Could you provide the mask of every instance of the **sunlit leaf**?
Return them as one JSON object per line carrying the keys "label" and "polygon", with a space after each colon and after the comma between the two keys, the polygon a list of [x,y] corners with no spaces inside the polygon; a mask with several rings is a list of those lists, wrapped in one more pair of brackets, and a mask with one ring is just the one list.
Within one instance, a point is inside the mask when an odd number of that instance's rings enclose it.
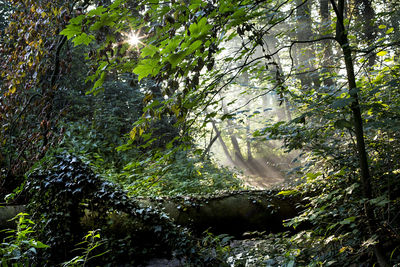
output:
{"label": "sunlit leaf", "polygon": [[386,31],[386,34],[389,34],[393,32],[394,30],[394,28],[392,27],[390,28]]}
{"label": "sunlit leaf", "polygon": [[85,34],[87,33],[82,33],[82,34],[78,36],[73,39],[74,46],[77,46],[82,44],[87,45],[93,40],[95,39],[94,36],[90,35]]}
{"label": "sunlit leaf", "polygon": [[377,56],[384,56],[389,52],[385,51],[381,51],[377,53]]}
{"label": "sunlit leaf", "polygon": [[150,75],[151,76],[153,76],[157,74],[161,68],[161,67],[158,61],[150,59],[145,59],[141,61],[137,67],[133,69],[133,73],[137,74],[138,76],[139,81],[144,78]]}
{"label": "sunlit leaf", "polygon": [[277,194],[280,195],[286,196],[289,195],[295,195],[299,193],[299,191],[295,190],[284,190],[286,191],[281,191]]}
{"label": "sunlit leaf", "polygon": [[341,221],[340,224],[344,225],[345,224],[349,224],[355,221],[356,217],[354,216],[350,217],[349,217]]}

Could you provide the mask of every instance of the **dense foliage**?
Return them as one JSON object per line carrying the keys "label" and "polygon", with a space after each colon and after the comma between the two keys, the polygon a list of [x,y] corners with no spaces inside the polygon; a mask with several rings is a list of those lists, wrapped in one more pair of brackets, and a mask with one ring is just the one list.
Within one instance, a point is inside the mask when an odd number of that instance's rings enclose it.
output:
{"label": "dense foliage", "polygon": [[[128,197],[125,192],[111,183],[103,180],[97,176],[84,164],[77,158],[69,155],[65,155],[56,158],[53,166],[44,171],[33,173],[28,177],[27,189],[30,193],[31,202],[28,207],[36,223],[35,230],[39,238],[50,247],[36,257],[36,261],[54,265],[59,264],[75,256],[74,245],[80,242],[85,233],[98,226],[103,241],[102,246],[98,246],[91,254],[96,255],[102,254],[95,260],[116,264],[138,264],[151,257],[170,257],[173,251],[175,257],[181,257],[186,256],[186,260],[201,263],[200,251],[196,251],[196,240],[185,230],[174,225],[166,215],[149,207],[143,206],[134,199]],[[103,253],[109,250],[113,253]]]}
{"label": "dense foliage", "polygon": [[[55,263],[58,254],[66,264],[86,258],[73,253],[74,246],[86,235],[86,257],[91,253],[102,255],[93,260],[111,263],[139,262],[153,256],[163,256],[161,251],[186,257],[188,263],[194,255],[209,254],[213,264],[246,265],[306,266],[359,264],[389,266],[400,262],[399,183],[400,63],[400,19],[399,1],[343,0],[252,0],[108,1],[64,1],[0,0],[0,196],[25,205],[28,199],[35,226],[34,239],[27,243],[29,252],[37,240],[50,247],[26,256],[35,261]],[[140,206],[135,197],[146,196],[205,194],[245,188],[238,174],[216,164],[210,152],[218,143],[229,164],[243,169],[245,174],[262,176],[266,172],[279,176],[291,167],[296,167],[284,179],[291,182],[279,195],[295,195],[302,198],[303,209],[299,216],[285,222],[294,232],[263,236],[253,244],[257,248],[244,250],[228,246],[229,237],[208,234],[200,243],[157,211]],[[93,215],[102,227],[100,235],[104,240],[98,244],[94,223],[85,229],[80,219]],[[0,248],[8,254],[21,249],[18,237],[15,242]],[[120,224],[130,235],[115,236],[111,228]],[[112,215],[125,213],[122,222],[108,223]]]}

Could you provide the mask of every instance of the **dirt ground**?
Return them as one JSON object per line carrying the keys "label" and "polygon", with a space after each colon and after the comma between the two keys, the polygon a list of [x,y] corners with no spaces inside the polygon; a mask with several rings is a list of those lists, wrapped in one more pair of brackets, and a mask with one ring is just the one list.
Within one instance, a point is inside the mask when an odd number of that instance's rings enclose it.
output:
{"label": "dirt ground", "polygon": [[258,190],[267,189],[272,187],[276,185],[284,183],[285,179],[282,175],[271,177],[263,177],[247,175],[243,175],[240,177],[244,182],[244,184]]}

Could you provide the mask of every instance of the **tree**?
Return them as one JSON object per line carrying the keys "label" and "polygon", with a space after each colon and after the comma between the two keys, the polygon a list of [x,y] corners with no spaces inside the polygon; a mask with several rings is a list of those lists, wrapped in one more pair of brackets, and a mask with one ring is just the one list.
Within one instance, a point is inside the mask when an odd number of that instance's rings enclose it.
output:
{"label": "tree", "polygon": [[[373,198],[372,194],[370,170],[369,167],[364,136],[362,112],[360,106],[354,69],[354,64],[349,40],[346,31],[344,21],[344,0],[339,0],[337,4],[332,0],[330,1],[333,6],[337,17],[336,30],[336,40],[341,46],[343,52],[347,75],[349,91],[349,94],[351,98],[350,108],[351,108],[354,124],[354,132],[355,132],[357,148],[361,173],[361,182],[363,190],[363,197],[367,200],[364,204],[365,213],[368,220],[368,224],[370,235],[372,235],[376,232],[377,228],[374,224],[375,218],[372,210],[368,201]],[[382,251],[381,244],[377,244],[375,247],[375,254],[380,265],[383,266],[389,266]]]}
{"label": "tree", "polygon": [[2,145],[0,149],[0,183],[6,191],[15,188],[21,181],[22,176],[34,162],[43,157],[48,148],[57,140],[60,129],[56,127],[56,120],[58,112],[53,107],[61,68],[60,63],[60,54],[67,38],[57,35],[67,22],[67,18],[70,14],[72,8],[64,1],[28,1],[9,1],[14,10],[8,18],[9,24],[2,35],[0,65],[2,70],[1,77],[0,115],[1,119],[0,141]]}

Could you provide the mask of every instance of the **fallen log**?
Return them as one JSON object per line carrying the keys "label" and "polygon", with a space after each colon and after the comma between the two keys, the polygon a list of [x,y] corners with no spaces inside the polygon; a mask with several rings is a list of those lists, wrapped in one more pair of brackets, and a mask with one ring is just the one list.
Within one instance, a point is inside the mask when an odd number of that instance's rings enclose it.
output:
{"label": "fallen log", "polygon": [[[277,232],[288,230],[283,225],[283,221],[296,216],[299,212],[298,204],[300,201],[300,197],[278,195],[278,191],[274,190],[264,190],[262,191],[239,191],[210,196],[189,196],[155,198],[151,199],[147,198],[141,198],[139,199],[144,207],[148,206],[157,207],[166,213],[175,223],[189,228],[198,233],[201,233],[207,229],[211,232],[218,234],[224,233],[232,235],[239,236],[246,232],[256,231]],[[13,224],[9,220],[24,210],[24,206],[6,206],[0,208],[0,229],[8,228]],[[92,224],[96,216],[92,213],[90,220]],[[87,220],[80,221],[84,224]]]}
{"label": "fallen log", "polygon": [[297,208],[300,198],[293,196],[288,196],[278,195],[278,191],[274,190],[266,190],[264,191],[241,191],[224,194],[218,196],[198,197],[179,197],[160,199],[156,201],[152,200],[152,203],[157,203],[177,224],[189,227],[198,233],[208,229],[214,233],[224,233],[239,236],[245,232],[254,231],[278,232],[286,230],[282,221],[295,217],[301,209]]}

